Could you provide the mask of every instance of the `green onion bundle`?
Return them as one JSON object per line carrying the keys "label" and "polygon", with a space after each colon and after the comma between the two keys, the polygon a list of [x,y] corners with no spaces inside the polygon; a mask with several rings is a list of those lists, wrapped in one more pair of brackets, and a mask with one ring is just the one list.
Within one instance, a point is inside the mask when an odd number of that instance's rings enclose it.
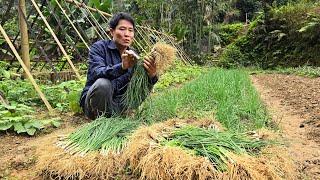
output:
{"label": "green onion bundle", "polygon": [[241,154],[242,153],[254,153],[260,151],[260,149],[268,144],[266,141],[259,140],[255,139],[251,139],[244,134],[241,134],[233,132],[219,132],[215,130],[211,129],[204,129],[196,127],[191,126],[176,130],[164,143],[168,145],[178,146],[188,150],[192,150],[198,155],[206,157],[211,161],[217,170],[221,171],[225,171],[227,168],[227,163],[232,162],[230,158],[228,158],[228,154],[231,153]]}
{"label": "green onion bundle", "polygon": [[68,137],[66,141],[62,146],[67,150],[72,153],[85,154],[90,151],[94,151],[99,150],[103,154],[107,154],[110,150],[114,151],[118,153],[125,147],[126,143],[127,137],[130,133],[138,127],[139,123],[135,121],[128,119],[123,119],[119,117],[115,117],[109,118],[101,117],[86,125],[72,133]]}
{"label": "green onion bundle", "polygon": [[149,84],[149,79],[148,75],[143,66],[143,62],[139,61],[137,65],[133,68],[134,72],[130,82],[128,85],[123,101],[126,107],[126,109],[137,109],[139,106],[145,99],[149,94],[151,90],[152,87],[150,83]]}
{"label": "green onion bundle", "polygon": [[[147,73],[143,66],[143,57],[142,60],[138,61],[137,65],[135,66],[133,75],[128,85],[127,89],[125,93],[122,101],[126,108],[127,109],[137,109],[142,102],[143,102],[150,92],[152,88],[152,87],[149,81],[150,81]],[[158,74],[160,74],[164,72],[172,63],[175,58],[175,53],[176,49],[171,46],[164,43],[156,43],[149,54],[153,57],[156,65]]]}

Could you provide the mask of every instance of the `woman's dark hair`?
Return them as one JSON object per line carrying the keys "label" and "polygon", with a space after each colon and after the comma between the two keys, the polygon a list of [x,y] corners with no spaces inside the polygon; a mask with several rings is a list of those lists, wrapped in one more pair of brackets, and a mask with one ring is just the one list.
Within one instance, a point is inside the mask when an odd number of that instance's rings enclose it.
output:
{"label": "woman's dark hair", "polygon": [[109,28],[114,29],[115,29],[118,24],[120,20],[126,20],[130,22],[131,24],[132,22],[133,28],[135,28],[135,24],[134,20],[131,15],[128,14],[123,12],[120,12],[116,14],[112,16],[112,17],[109,23]]}

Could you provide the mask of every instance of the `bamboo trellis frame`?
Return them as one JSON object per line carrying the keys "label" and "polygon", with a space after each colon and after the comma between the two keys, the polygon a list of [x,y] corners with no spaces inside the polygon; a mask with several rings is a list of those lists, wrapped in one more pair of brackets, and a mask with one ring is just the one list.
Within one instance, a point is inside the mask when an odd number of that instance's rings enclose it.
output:
{"label": "bamboo trellis frame", "polygon": [[[89,50],[90,40],[78,22],[76,17],[74,17],[68,5],[74,5],[82,14],[87,19],[86,23],[90,23],[89,27],[93,28],[98,36],[101,38],[105,38],[110,39],[106,28],[101,26],[99,20],[102,20],[105,25],[112,16],[112,15],[94,8],[89,7],[86,5],[75,0],[55,0],[56,6],[62,12],[64,19],[66,19],[76,34],[73,34],[72,38],[80,38],[81,42],[85,45],[86,50]],[[49,9],[49,4],[45,5],[42,3],[40,9],[35,0],[30,0],[37,13],[31,25],[27,23],[31,13],[26,17],[24,17],[24,20],[29,27],[29,31],[33,30],[32,26],[36,24],[36,21],[39,16],[44,23],[46,25],[39,30],[44,32],[44,28],[48,29],[50,37],[53,37],[53,42],[40,40],[35,36],[41,37],[41,33],[36,35],[32,32],[29,32],[36,38],[28,43],[39,46],[41,54],[56,74],[57,74],[55,67],[52,63],[61,61],[53,61],[46,53],[44,47],[41,46],[41,43],[46,44],[57,45],[65,58],[67,59],[64,63],[68,62],[77,78],[80,79],[78,71],[69,57],[64,47],[70,47],[66,41],[62,41],[58,38],[42,11],[46,8]],[[178,51],[179,57],[186,63],[191,61],[179,45],[175,43],[175,39],[167,34],[148,27],[136,25],[136,37],[134,40],[134,45],[136,45],[139,50],[145,53],[150,50],[155,42],[149,39],[149,35],[162,40],[174,46]],[[50,112],[52,111],[52,108],[35,82],[30,72],[28,73],[28,77]],[[5,36],[6,41],[11,43],[10,48],[13,53],[15,58],[19,60],[20,66],[26,72],[24,65],[20,61],[21,57],[15,51],[16,49],[13,44],[9,39],[8,36]],[[63,21],[55,16],[57,15],[52,16],[54,11],[50,9],[50,21],[55,19],[59,26],[58,25],[55,30],[62,29],[64,30],[60,32],[68,33],[61,27]],[[73,49],[77,50],[77,46],[72,45]],[[19,37],[19,33],[14,39],[15,41]],[[44,63],[40,71],[47,65]],[[39,57],[35,65],[39,62]],[[64,64],[60,70],[61,72],[64,66]],[[68,14],[66,10],[70,11],[68,16]],[[74,39],[70,42],[76,42]],[[98,14],[100,18],[96,18]],[[72,22],[71,16],[74,20]],[[10,66],[11,64],[13,61],[10,61]],[[49,37],[45,35],[44,37]],[[5,33],[4,28],[3,31]],[[77,52],[81,56],[82,56]]]}
{"label": "bamboo trellis frame", "polygon": [[31,1],[33,5],[36,9],[40,15],[42,19],[46,25],[49,30],[51,34],[54,38],[62,52],[69,63],[71,67],[75,73],[77,77],[80,81],[81,78],[80,75],[69,57],[67,53],[61,44],[55,33],[53,31],[51,27],[44,16],[40,10],[38,6],[34,0],[31,0]]}
{"label": "bamboo trellis frame", "polygon": [[[105,28],[101,27],[101,21],[100,22],[94,17],[97,17],[96,15],[100,15],[99,21],[102,20],[105,25],[112,15],[96,9],[86,6],[86,5],[75,0],[67,0],[61,1],[55,0],[57,6],[54,7],[60,7],[56,10],[60,9],[63,14],[63,19],[67,19],[73,30],[77,33],[77,35],[81,40],[81,42],[85,45],[88,50],[89,48],[89,43],[90,43],[88,38],[81,27],[76,19],[71,12],[68,5],[73,5],[78,9],[84,9],[80,12],[85,13],[81,15],[89,20],[90,17],[90,22],[91,27],[95,30],[96,34],[100,36],[100,38],[109,38]],[[191,63],[191,61],[179,45],[176,44],[174,38],[165,33],[156,30],[149,27],[136,25],[136,32],[137,34],[134,43],[135,46],[137,46],[137,49],[145,53],[149,49],[152,47],[153,43],[146,35],[151,35],[157,37],[162,40],[174,46],[177,50],[178,56],[185,62]],[[64,41],[60,41],[60,45],[71,48]],[[68,56],[66,56],[62,49],[61,51],[66,58],[68,63],[73,62],[68,60]],[[45,44],[53,44],[55,43],[49,42]],[[69,16],[66,11],[66,10],[69,10]],[[71,69],[76,70],[72,66],[71,64]],[[61,49],[59,43],[55,42],[57,43],[60,49]],[[73,48],[75,52],[78,48]],[[77,25],[77,28],[74,23],[74,21]],[[96,12],[95,16],[92,14]],[[53,14],[51,11],[50,16]],[[48,3],[46,6],[50,6]],[[39,16],[39,13],[35,14]],[[56,41],[55,37],[53,41]],[[42,42],[40,39],[38,42]],[[72,39],[75,35],[73,34]],[[33,22],[31,26],[35,23]],[[10,60],[10,65],[12,62]],[[73,22],[71,19],[72,16]]]}
{"label": "bamboo trellis frame", "polygon": [[24,63],[19,54],[15,48],[12,43],[9,39],[6,33],[1,24],[0,25],[0,30],[2,34],[6,40],[6,41],[10,47],[12,51],[18,60],[25,72],[28,78],[32,84],[46,106],[49,111],[50,112],[54,112],[54,111],[50,104],[35,81],[28,68]]}
{"label": "bamboo trellis frame", "polygon": [[[142,37],[142,41],[144,41],[148,47],[146,48],[150,49],[152,45],[147,39],[146,40],[145,34],[150,34],[150,33],[155,35],[161,39],[163,40],[167,40],[166,42],[172,45],[179,51],[178,54],[181,60],[182,60],[186,63],[191,63],[191,61],[190,59],[182,49],[179,45],[174,42],[175,40],[174,38],[167,34],[162,32],[160,32],[149,27],[148,27],[137,25],[136,27],[137,33]],[[89,7],[83,3],[81,3],[75,0],[64,0],[69,3],[74,4],[79,8],[84,8],[89,10],[93,12],[96,12],[105,18],[108,17],[112,17],[112,14],[107,13],[103,11],[90,7]],[[145,50],[138,41],[135,41],[136,44],[140,47],[142,51],[146,52]]]}
{"label": "bamboo trellis frame", "polygon": [[89,48],[89,46],[82,36],[78,30],[75,26],[74,24],[71,20],[67,15],[65,11],[60,4],[58,0],[55,0],[55,1],[60,9],[63,13],[65,17],[66,17],[69,22],[80,38],[87,48],[88,50]]}

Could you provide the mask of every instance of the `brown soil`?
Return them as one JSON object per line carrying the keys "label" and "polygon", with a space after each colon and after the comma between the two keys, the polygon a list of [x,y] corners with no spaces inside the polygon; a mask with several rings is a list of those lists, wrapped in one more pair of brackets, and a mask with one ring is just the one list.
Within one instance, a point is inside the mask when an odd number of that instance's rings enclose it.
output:
{"label": "brown soil", "polygon": [[36,174],[34,171],[34,167],[37,161],[36,151],[38,147],[43,145],[45,141],[54,137],[58,137],[62,134],[66,134],[72,132],[72,130],[87,121],[84,117],[77,117],[65,114],[59,116],[64,120],[63,125],[58,128],[60,129],[52,129],[54,128],[43,130],[47,132],[41,132],[32,137],[24,135],[17,135],[14,133],[0,133],[0,179],[36,179]]}
{"label": "brown soil", "polygon": [[267,74],[265,75],[254,75],[252,78],[253,83],[260,93],[263,100],[266,104],[273,118],[273,120],[279,124],[280,128],[283,132],[283,136],[286,140],[288,149],[292,157],[296,162],[301,173],[301,179],[320,179],[320,78],[313,79],[289,75]]}
{"label": "brown soil", "polygon": [[[300,179],[320,179],[320,78],[314,79],[304,78],[295,76],[279,75],[271,74],[269,75],[254,75],[252,78],[254,84],[260,93],[262,98],[268,107],[274,121],[278,123],[281,128],[283,136],[286,141],[287,148],[292,157],[296,162],[301,173]],[[36,179],[34,168],[38,158],[35,154],[36,150],[47,141],[62,134],[66,134],[72,131],[76,127],[85,122],[83,117],[66,116],[64,125],[58,129],[50,132],[38,134],[37,136],[33,137],[20,136],[10,133],[4,133],[0,134],[0,179]]]}

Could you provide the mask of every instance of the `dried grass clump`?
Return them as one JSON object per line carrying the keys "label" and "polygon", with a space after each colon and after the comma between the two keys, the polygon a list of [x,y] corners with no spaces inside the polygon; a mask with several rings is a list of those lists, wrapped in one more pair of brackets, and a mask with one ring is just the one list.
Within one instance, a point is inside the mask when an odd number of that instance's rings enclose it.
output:
{"label": "dried grass clump", "polygon": [[264,149],[258,157],[254,157],[247,155],[242,155],[228,154],[235,162],[228,164],[229,170],[222,175],[221,179],[253,179],[257,180],[282,179],[291,179],[289,180],[297,179],[297,175],[296,168],[293,162],[289,156],[287,151],[282,147],[277,146],[273,147],[269,147]]}
{"label": "dried grass clump", "polygon": [[270,147],[263,149],[261,157],[262,161],[266,163],[268,167],[274,171],[280,178],[285,179],[298,179],[298,173],[300,173],[296,170],[299,168],[297,166],[291,157],[288,150],[285,146],[272,146],[274,147]]}
{"label": "dried grass clump", "polygon": [[176,49],[170,45],[167,44],[162,42],[157,42],[153,47],[151,51],[151,55],[155,58],[155,62],[157,67],[157,71],[161,74],[168,68],[172,65],[173,62],[176,57]]}
{"label": "dried grass clump", "polygon": [[[172,119],[164,122],[155,124],[149,127],[142,127],[135,131],[129,139],[129,143],[124,151],[123,158],[127,161],[129,166],[135,174],[141,174],[141,179],[166,179],[170,176],[174,179],[180,179],[183,177],[191,178],[196,177],[202,178],[203,177],[214,177],[213,165],[206,159],[202,157],[196,157],[179,148],[172,148],[160,146],[160,141],[166,136],[167,136],[175,129],[190,125],[207,128],[217,127],[214,120],[207,119],[197,120],[188,120]],[[167,161],[163,161],[161,165],[156,160],[160,157],[165,157]],[[170,163],[176,167],[175,171],[170,170]],[[160,173],[153,174],[160,169],[164,170]],[[152,171],[152,167],[156,167]],[[166,172],[170,174],[163,174]],[[169,157],[170,154],[173,157]],[[148,163],[150,165],[144,165]]]}
{"label": "dried grass clump", "polygon": [[52,143],[57,139],[53,139],[48,140],[47,143],[42,145],[37,151],[38,158],[38,162],[36,166],[36,170],[38,175],[46,179],[108,179],[116,177],[121,169],[123,163],[119,160],[120,155],[118,154],[110,153],[105,156],[102,155],[97,152],[93,153],[88,153],[85,157],[80,156],[72,155],[66,152]]}
{"label": "dried grass clump", "polygon": [[265,164],[267,163],[258,158],[255,158],[251,156],[245,154],[239,155],[230,155],[232,154],[228,155],[234,160],[234,164],[229,164],[228,170],[222,177],[226,179],[254,179],[258,180],[267,179],[279,179],[278,175],[271,169]]}
{"label": "dried grass clump", "polygon": [[212,179],[217,179],[217,172],[214,168],[210,161],[203,157],[196,156],[178,147],[161,147],[149,153],[143,157],[137,167],[141,172],[140,179],[175,179],[192,180],[197,179],[201,180]]}
{"label": "dried grass clump", "polygon": [[206,127],[215,126],[216,121],[208,119],[198,120],[187,120],[175,119],[171,119],[164,122],[158,123],[151,126],[142,126],[138,129],[129,137],[129,141],[124,151],[124,158],[129,161],[130,166],[137,167],[141,158],[154,149],[160,146],[159,142],[162,140],[163,136],[168,136],[174,129],[182,127],[188,125],[194,125],[200,127]]}

